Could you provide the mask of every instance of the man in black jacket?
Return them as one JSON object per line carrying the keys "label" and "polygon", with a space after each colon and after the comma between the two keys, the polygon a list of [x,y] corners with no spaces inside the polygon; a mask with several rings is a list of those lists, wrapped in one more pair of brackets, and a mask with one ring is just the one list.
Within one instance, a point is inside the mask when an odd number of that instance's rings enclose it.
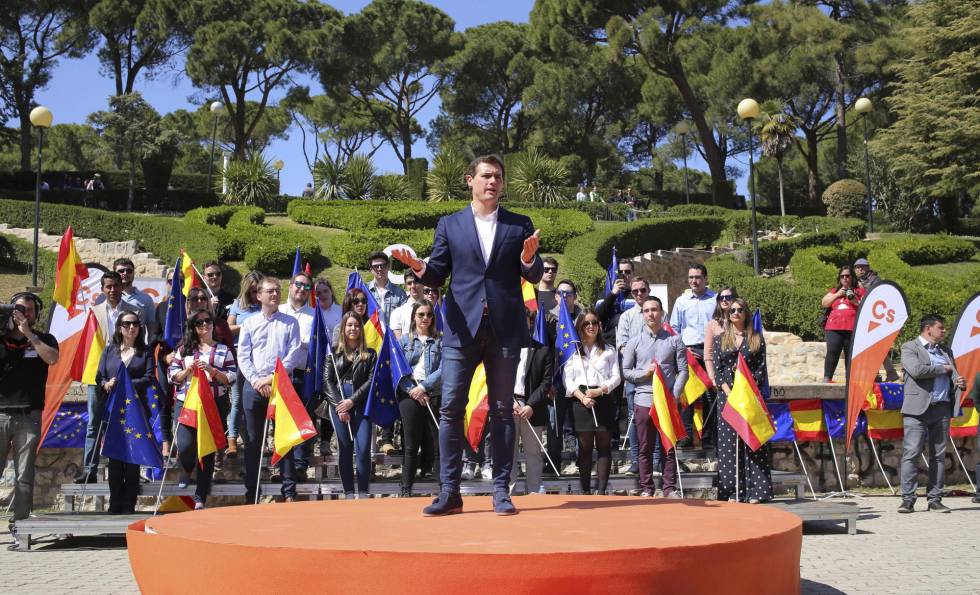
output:
{"label": "man in black jacket", "polygon": [[[519,440],[523,445],[525,456],[525,473],[527,494],[540,493],[543,467],[541,436],[546,432],[549,416],[548,408],[550,387],[552,383],[554,355],[550,346],[535,342],[531,347],[522,348],[517,371],[514,394],[514,419]],[[511,482],[516,480],[518,465],[518,440],[515,440],[514,457]],[[527,323],[532,332],[535,320],[535,312],[525,309]],[[538,315],[545,316],[544,312],[539,311]]]}

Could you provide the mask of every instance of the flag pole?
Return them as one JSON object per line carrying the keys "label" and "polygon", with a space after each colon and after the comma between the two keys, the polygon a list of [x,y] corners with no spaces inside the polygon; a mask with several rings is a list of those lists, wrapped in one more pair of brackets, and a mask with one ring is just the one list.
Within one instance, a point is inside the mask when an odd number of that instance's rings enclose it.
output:
{"label": "flag pole", "polygon": [[169,452],[167,457],[163,463],[162,475],[154,509],[153,516],[157,515],[161,503],[163,487],[165,483],[166,475],[169,466],[169,462],[173,455],[174,447],[175,449],[176,438],[175,434],[177,425],[176,420],[173,424],[171,436],[172,438]]}
{"label": "flag pole", "polygon": [[532,433],[539,444],[549,463],[552,467],[558,477],[560,478],[560,473],[557,467],[554,463],[547,451],[546,447],[538,435],[536,430],[534,430],[534,426],[529,423],[531,422],[527,419],[524,420],[532,430]]}
{"label": "flag pole", "polygon": [[193,262],[191,260],[191,265],[193,269],[200,279],[205,288],[208,292],[211,298],[214,298],[215,296],[207,284],[206,280]]}
{"label": "flag pole", "polygon": [[631,411],[629,420],[628,425],[626,429],[626,436],[621,445],[619,450],[626,450],[626,446],[629,442],[629,436],[628,436],[630,428],[633,424],[634,420],[634,412]]}
{"label": "flag pole", "polygon": [[[976,492],[976,486],[971,479],[968,471],[965,465],[958,449],[953,439],[952,435],[949,435],[950,444],[951,444],[962,469],[963,469],[964,473],[975,494]],[[980,481],[980,478],[977,479]]]}
{"label": "flag pole", "polygon": [[[832,454],[833,461],[836,473],[838,477],[842,495],[846,494],[843,481],[838,464],[836,457],[836,453],[835,448],[833,443],[833,439],[828,433],[828,440]],[[846,452],[845,454],[845,465],[846,463]]]}
{"label": "flag pole", "polygon": [[267,416],[266,416],[263,429],[261,436],[258,467],[257,477],[256,481],[255,498],[254,504],[258,504],[260,493],[263,454],[267,439],[267,435],[269,420]]}
{"label": "flag pole", "polygon": [[[104,419],[101,421],[95,437],[95,443],[92,451],[92,455],[88,463],[94,465],[97,473],[97,464],[100,450],[99,441],[103,429],[107,423]],[[85,494],[88,482],[88,472],[83,469],[83,473],[85,473],[85,484],[83,482],[80,497],[80,504],[78,508],[75,512],[79,513],[84,505]]]}
{"label": "flag pole", "polygon": [[740,476],[739,467],[739,454],[741,439],[736,433],[735,446],[736,446],[735,453],[735,473],[736,483],[735,490],[736,502],[740,502],[740,494],[739,496],[740,487],[739,474]]}
{"label": "flag pole", "polygon": [[868,436],[874,456],[881,472],[893,496],[897,494],[896,493],[884,469],[875,445],[874,439]]}
{"label": "flag pole", "polygon": [[814,489],[811,482],[810,477],[805,466],[801,452],[798,446],[798,442],[794,439],[793,441],[794,447],[799,459],[801,466],[802,472],[803,470],[805,476],[813,498],[815,500],[817,500]]}
{"label": "flag pole", "polygon": [[682,498],[684,498],[684,491],[682,478],[681,473],[681,467],[679,463],[679,459],[676,447],[672,448],[675,452],[675,461],[677,476],[679,490]]}
{"label": "flag pole", "polygon": [[[333,363],[333,364],[338,385],[338,389],[343,399],[343,386],[332,350],[327,349],[329,354]],[[351,426],[349,421],[345,423],[348,429],[349,434],[352,444],[352,449],[353,447],[354,439]],[[336,405],[333,405],[335,413],[337,413],[339,420],[339,413],[336,412]]]}

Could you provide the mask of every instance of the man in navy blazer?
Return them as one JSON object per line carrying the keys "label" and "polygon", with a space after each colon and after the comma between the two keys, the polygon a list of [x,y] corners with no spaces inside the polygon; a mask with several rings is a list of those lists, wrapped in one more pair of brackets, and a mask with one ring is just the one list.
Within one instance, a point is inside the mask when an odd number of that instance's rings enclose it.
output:
{"label": "man in navy blazer", "polygon": [[524,318],[524,307],[520,284],[522,276],[532,283],[538,283],[543,273],[543,263],[538,255],[539,235],[529,218],[498,207],[498,197],[504,186],[504,164],[498,156],[477,157],[468,168],[466,181],[472,192],[471,206],[441,219],[437,226],[432,252],[427,263],[418,259],[408,250],[394,250],[392,255],[415,271],[424,285],[436,288],[450,278],[445,304],[446,319],[443,340],[441,421],[439,434],[441,494],[422,513],[429,517],[462,512],[462,500],[459,493],[464,435],[464,418],[470,383],[476,367],[483,361],[487,375],[494,488],[494,509],[497,514],[505,515],[517,513],[508,495],[515,435],[513,416],[513,392],[521,348],[531,346],[530,334]]}

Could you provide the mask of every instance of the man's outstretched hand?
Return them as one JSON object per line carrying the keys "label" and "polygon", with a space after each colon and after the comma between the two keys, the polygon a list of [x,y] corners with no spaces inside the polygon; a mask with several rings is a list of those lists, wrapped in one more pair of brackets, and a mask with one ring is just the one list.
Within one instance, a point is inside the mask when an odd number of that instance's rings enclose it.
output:
{"label": "man's outstretched hand", "polygon": [[521,257],[522,262],[527,263],[532,262],[533,259],[538,250],[540,242],[540,230],[536,229],[533,235],[527,238],[524,242]]}
{"label": "man's outstretched hand", "polygon": [[392,257],[410,268],[414,271],[418,271],[422,269],[423,265],[423,261],[415,257],[411,250],[399,248],[392,249]]}

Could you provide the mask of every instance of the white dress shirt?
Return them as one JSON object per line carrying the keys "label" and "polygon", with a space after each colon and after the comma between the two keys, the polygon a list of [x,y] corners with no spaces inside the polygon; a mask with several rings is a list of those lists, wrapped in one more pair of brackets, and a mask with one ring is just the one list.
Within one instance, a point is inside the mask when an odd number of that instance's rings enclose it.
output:
{"label": "white dress shirt", "polygon": [[411,313],[416,301],[410,297],[405,303],[397,308],[392,312],[388,327],[399,337],[409,331],[411,322]]}
{"label": "white dress shirt", "polygon": [[597,345],[593,345],[583,360],[580,354],[576,353],[565,365],[563,371],[564,384],[566,388],[566,396],[571,398],[574,391],[583,385],[588,387],[603,386],[608,394],[621,383],[617,351],[612,346],[606,346],[605,350],[600,351]]}

